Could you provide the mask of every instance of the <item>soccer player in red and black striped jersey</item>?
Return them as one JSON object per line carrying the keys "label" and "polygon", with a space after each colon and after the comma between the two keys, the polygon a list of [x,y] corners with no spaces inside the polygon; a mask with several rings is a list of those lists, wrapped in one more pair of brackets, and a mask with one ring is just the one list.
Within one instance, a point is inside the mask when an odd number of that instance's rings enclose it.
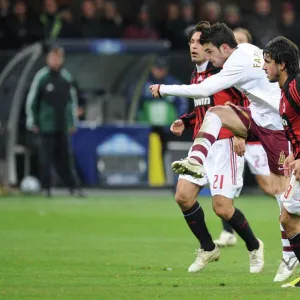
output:
{"label": "soccer player in red and black striped jersey", "polygon": [[[216,213],[219,217],[227,220],[244,241],[250,254],[250,262],[256,259],[256,252],[259,248],[263,248],[261,243],[254,235],[243,213],[233,206],[233,198],[238,196],[243,184],[243,177],[244,157],[238,157],[233,150],[233,136],[232,132],[224,128],[222,128],[214,147],[211,148],[204,163],[206,168],[206,176],[200,179],[186,174],[180,175],[178,180],[175,198],[182,211],[188,225],[200,244],[196,259],[192,265],[188,269],[189,272],[197,272],[203,269],[209,262],[218,260],[220,253],[218,248],[213,241],[205,223],[204,216],[204,212],[197,201],[197,195],[204,185],[209,183],[211,192],[213,199],[213,206]],[[232,87],[208,97],[194,99],[195,107],[193,112],[185,115],[171,125],[171,131],[177,135],[181,135],[185,128],[194,128],[194,139],[201,126],[208,109],[213,106],[218,105],[224,105],[229,101],[237,105],[248,106],[248,99],[240,92]],[[202,30],[210,26],[208,22],[200,22],[191,31],[189,37],[190,52],[192,61],[196,64],[196,70],[193,74],[192,79],[192,83],[199,84],[208,77],[219,72],[221,69],[213,66],[207,59],[203,48],[200,44],[200,38]],[[263,260],[254,266],[254,269],[250,263],[250,273],[257,273],[261,271],[263,267]],[[233,243],[237,241],[232,240]]]}
{"label": "soccer player in red and black striped jersey", "polygon": [[[282,198],[282,206],[281,221],[292,248],[300,262],[300,170],[300,62],[299,51],[296,45],[284,37],[277,37],[267,44],[263,52],[265,62],[263,68],[267,74],[268,78],[270,82],[278,82],[281,89],[281,95],[279,111],[286,136],[292,146],[292,153],[286,159],[283,166],[286,177],[291,175],[290,184]],[[298,278],[282,287],[300,287],[300,276]]]}
{"label": "soccer player in red and black striped jersey", "polygon": [[[248,165],[251,172],[256,178],[257,183],[264,192],[272,196],[273,190],[268,162],[267,155],[263,147],[259,141],[255,139],[254,141],[246,141],[246,152],[244,153],[245,161]],[[297,267],[297,258],[292,249],[281,224],[280,225],[282,246],[282,258],[277,272],[274,278],[273,282],[281,282],[287,280],[293,273]],[[214,241],[218,246],[232,246],[231,242],[233,231],[229,224],[226,221],[222,220],[224,230],[221,233],[219,238]],[[241,28],[236,28],[233,32],[238,44],[247,43],[252,43],[252,37],[248,30]],[[277,201],[280,206],[281,208],[281,201]]]}

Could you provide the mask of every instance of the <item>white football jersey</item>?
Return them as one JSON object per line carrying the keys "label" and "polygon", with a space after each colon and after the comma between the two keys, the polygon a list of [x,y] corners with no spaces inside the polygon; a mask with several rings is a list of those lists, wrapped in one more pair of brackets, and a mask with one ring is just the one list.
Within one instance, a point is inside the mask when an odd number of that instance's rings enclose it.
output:
{"label": "white football jersey", "polygon": [[279,105],[281,92],[278,83],[270,83],[265,72],[262,68],[264,63],[262,50],[251,44],[246,43],[238,45],[237,49],[232,53],[223,66],[223,68],[220,72],[205,79],[201,84],[183,85],[161,85],[160,90],[160,95],[172,95],[193,98],[207,97],[220,91],[234,86],[248,97],[251,103],[250,108],[253,118],[257,125],[274,130],[283,130],[279,113]]}

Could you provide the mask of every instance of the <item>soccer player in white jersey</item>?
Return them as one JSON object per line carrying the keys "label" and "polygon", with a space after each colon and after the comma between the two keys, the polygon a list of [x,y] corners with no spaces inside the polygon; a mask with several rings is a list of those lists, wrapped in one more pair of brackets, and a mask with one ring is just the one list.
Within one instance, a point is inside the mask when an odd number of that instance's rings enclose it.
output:
{"label": "soccer player in white jersey", "polygon": [[[267,155],[264,149],[259,141],[247,141],[246,144],[246,151],[244,155],[245,161],[246,161],[251,172],[255,177],[257,182],[260,187],[266,194],[271,195],[272,191],[271,185],[270,172],[268,164]],[[237,239],[234,233],[233,229],[228,222],[222,219],[223,230],[218,238],[219,239],[214,240],[215,244],[221,247],[232,246],[236,245]],[[240,27],[233,30],[234,35],[236,40],[238,44],[247,43],[252,43],[252,37],[250,33],[247,29],[241,28]],[[289,251],[294,252],[291,249],[284,246],[283,252],[284,251]],[[289,241],[284,239],[284,245]]]}
{"label": "soccer player in white jersey", "polygon": [[[239,196],[243,183],[243,178],[244,158],[236,155],[233,150],[233,133],[223,127],[216,142],[211,149],[205,162],[207,173],[202,179],[196,178],[189,175],[180,175],[177,183],[175,199],[181,210],[185,220],[189,228],[199,242],[200,246],[196,252],[197,254],[196,259],[188,269],[189,272],[197,272],[201,270],[210,262],[218,260],[220,255],[220,251],[213,241],[206,224],[204,211],[197,200],[198,195],[203,186],[209,184],[212,197],[212,202],[215,213],[221,218],[228,219],[227,215],[233,209],[233,203],[232,199]],[[233,88],[229,88],[206,98],[198,98],[194,100],[195,107],[193,111],[180,117],[179,119],[174,121],[170,129],[175,135],[180,136],[186,128],[193,129],[194,136],[196,136],[202,124],[206,111],[211,107],[215,105],[224,105],[229,101],[235,104],[247,107],[250,101],[240,92]],[[192,28],[189,34],[189,40],[191,59],[196,65],[196,69],[192,75],[191,82],[199,84],[208,77],[219,72],[222,68],[216,68],[207,60],[205,52],[200,43],[200,38],[202,30],[211,26],[208,22],[200,22]],[[249,251],[251,251],[250,260],[250,273],[259,273],[262,269],[264,263],[258,265],[255,254],[259,246],[259,242],[253,233],[250,226],[244,217],[241,230],[237,228]]]}
{"label": "soccer player in white jersey", "polygon": [[[262,50],[253,45],[245,43],[238,46],[233,33],[225,24],[221,23],[213,25],[202,33],[200,41],[213,64],[218,67],[223,67],[222,71],[206,79],[199,85],[152,85],[150,88],[154,97],[159,97],[163,95],[175,95],[193,98],[198,97],[205,97],[232,86],[245,93],[251,102],[249,108],[236,107],[230,103],[226,106],[214,106],[207,112],[201,128],[194,142],[190,156],[181,161],[177,161],[172,164],[173,170],[180,174],[190,174],[197,177],[202,177],[205,172],[203,162],[207,153],[216,140],[222,126],[231,130],[236,136],[234,148],[238,155],[243,155],[245,151],[245,140],[251,138],[259,139],[267,154],[273,192],[278,202],[288,185],[288,181],[283,172],[283,163],[289,152],[289,145],[284,133],[279,114],[280,91],[278,83],[270,83],[263,69],[263,59]],[[295,269],[296,264],[292,258],[284,262],[287,271]],[[233,213],[232,218],[238,218]]]}

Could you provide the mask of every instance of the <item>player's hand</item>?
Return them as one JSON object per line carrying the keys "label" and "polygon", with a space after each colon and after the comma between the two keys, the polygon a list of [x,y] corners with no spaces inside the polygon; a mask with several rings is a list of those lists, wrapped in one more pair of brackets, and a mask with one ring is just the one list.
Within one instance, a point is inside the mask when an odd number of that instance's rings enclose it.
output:
{"label": "player's hand", "polygon": [[176,120],[175,120],[172,124],[170,128],[170,130],[173,134],[177,136],[181,136],[185,128],[183,121],[180,119]]}
{"label": "player's hand", "polygon": [[233,147],[234,151],[237,155],[241,157],[244,156],[245,150],[246,152],[245,145],[245,139],[238,137],[234,136],[233,141]]}
{"label": "player's hand", "polygon": [[153,97],[155,98],[159,98],[160,96],[159,90],[160,86],[159,84],[153,84],[155,85],[151,85],[149,88],[151,92]]}
{"label": "player's hand", "polygon": [[299,180],[300,182],[300,159],[296,159],[298,160],[295,160],[289,164],[291,170],[293,170],[293,174],[298,182]]}
{"label": "player's hand", "polygon": [[292,152],[285,160],[283,166],[284,172],[284,176],[286,177],[290,177],[292,172],[291,165],[292,162],[294,162],[294,156]]}

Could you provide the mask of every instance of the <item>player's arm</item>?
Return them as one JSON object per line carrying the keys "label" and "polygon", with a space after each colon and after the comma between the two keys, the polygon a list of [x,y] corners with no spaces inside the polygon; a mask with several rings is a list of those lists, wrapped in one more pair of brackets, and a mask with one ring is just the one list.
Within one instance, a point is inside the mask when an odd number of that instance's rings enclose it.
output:
{"label": "player's arm", "polygon": [[185,128],[194,128],[196,121],[196,115],[195,111],[190,112],[192,113],[188,113],[183,115],[178,119],[181,119],[183,122]]}
{"label": "player's arm", "polygon": [[235,64],[230,66],[229,65],[225,67],[218,73],[207,78],[199,84],[183,85],[155,85],[150,87],[151,90],[154,97],[156,96],[155,90],[157,89],[157,94],[162,97],[168,95],[185,97],[192,98],[207,97],[212,95],[222,90],[226,89],[244,81],[245,74],[245,69],[243,65],[239,65]]}
{"label": "player's arm", "polygon": [[296,78],[296,84],[289,87],[289,90],[290,94],[294,100],[296,105],[298,106],[298,109],[294,108],[298,111],[299,111],[300,105],[300,80],[297,80]]}
{"label": "player's arm", "polygon": [[71,130],[73,130],[76,126],[78,122],[78,92],[77,85],[73,77],[69,71],[65,69],[62,69],[62,76],[68,81],[70,86],[69,89],[70,97],[70,101],[68,113],[68,125]]}
{"label": "player's arm", "polygon": [[76,88],[71,83],[70,88],[71,108],[69,111],[70,117],[70,128],[72,128],[72,129],[76,127],[78,123],[78,118],[77,114],[78,110],[78,94]]}
{"label": "player's arm", "polygon": [[177,136],[181,136],[185,129],[188,128],[192,128],[195,126],[196,118],[196,114],[194,110],[193,112],[182,115],[181,117],[173,122],[170,127],[170,131],[175,135]]}
{"label": "player's arm", "polygon": [[38,71],[33,80],[28,93],[26,101],[26,126],[28,130],[32,130],[36,132],[37,132],[38,128],[38,100],[39,102],[41,84],[45,73],[44,69]]}

